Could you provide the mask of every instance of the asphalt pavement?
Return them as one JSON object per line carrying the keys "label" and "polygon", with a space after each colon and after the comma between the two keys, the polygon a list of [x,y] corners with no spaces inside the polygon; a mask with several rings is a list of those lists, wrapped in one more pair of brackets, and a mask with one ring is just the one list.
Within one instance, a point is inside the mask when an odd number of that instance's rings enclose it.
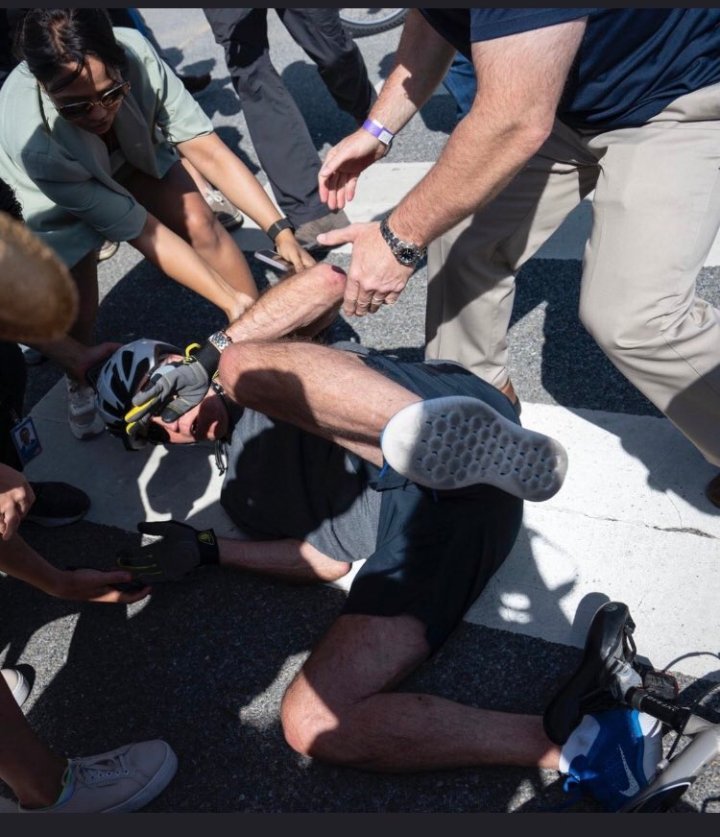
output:
{"label": "asphalt pavement", "polygon": [[[716,564],[720,519],[702,493],[714,471],[654,408],[617,373],[577,321],[580,261],[590,208],[586,202],[521,273],[510,335],[512,381],[522,400],[524,424],[561,438],[571,457],[566,485],[548,504],[526,504],[525,524],[516,548],[446,646],[400,688],[426,691],[485,708],[538,713],[580,659],[585,628],[596,605],[610,598],[627,601],[637,625],[638,651],[659,667],[670,664],[688,698],[698,697],[711,717],[717,717],[718,703],[708,692],[720,679],[720,631],[713,617],[720,585]],[[0,584],[0,660],[33,666],[36,681],[25,710],[35,729],[58,750],[74,756],[100,752],[131,740],[159,737],[169,740],[180,758],[177,777],[147,812],[353,813],[364,812],[444,813],[554,811],[567,803],[557,772],[522,768],[476,768],[399,776],[374,774],[316,763],[295,755],[284,743],[277,716],[284,688],[342,607],[344,586],[288,587],[262,578],[209,569],[158,591],[147,601],[126,608],[59,601],[8,578]],[[43,555],[59,565],[112,566],[116,550],[137,543],[136,521],[171,517],[232,531],[216,502],[219,483],[208,449],[126,454],[108,437],[79,444],[67,431],[59,370],[48,363],[29,368],[27,407],[32,407],[45,450],[28,471],[33,479],[64,479],[87,489],[94,503],[86,522],[52,532],[27,524],[22,533]],[[147,335],[186,345],[223,325],[217,309],[164,277],[124,243],[115,257],[101,264],[97,339],[126,341]],[[264,182],[219,49],[199,9],[143,9],[172,66],[187,72],[212,71],[213,81],[197,98],[223,138]],[[394,204],[437,158],[453,125],[454,103],[440,91],[396,139],[390,156],[361,179],[357,200],[347,210],[352,220],[370,220]],[[272,58],[304,114],[320,155],[355,127],[350,117],[338,111],[313,67],[271,13]],[[427,269],[420,267],[397,305],[365,319],[347,321],[340,329],[370,346],[409,359],[421,359]],[[358,40],[374,84],[388,73],[400,30]],[[720,772],[716,761],[675,807],[676,812],[716,811]],[[268,242],[249,221],[235,235],[261,286],[274,278],[251,254]],[[700,293],[717,305],[720,257],[714,251],[699,279]],[[348,247],[330,254],[329,261],[348,267]],[[597,811],[595,804],[583,802],[572,811]]]}

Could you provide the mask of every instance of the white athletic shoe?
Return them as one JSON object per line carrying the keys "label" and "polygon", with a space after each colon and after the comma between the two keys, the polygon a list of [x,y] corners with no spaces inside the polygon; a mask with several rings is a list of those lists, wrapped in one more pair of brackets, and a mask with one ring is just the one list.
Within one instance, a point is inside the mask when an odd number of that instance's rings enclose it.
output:
{"label": "white athletic shoe", "polygon": [[105,428],[104,421],[97,411],[95,392],[91,387],[74,380],[66,376],[68,412],[68,421],[71,431],[76,438],[82,440],[95,436],[103,432]]}
{"label": "white athletic shoe", "polygon": [[10,668],[0,669],[0,674],[7,684],[13,697],[19,706],[22,706],[30,694],[30,685],[28,681],[19,670]]}
{"label": "white athletic shoe", "polygon": [[127,745],[107,753],[89,757],[69,759],[63,780],[63,788],[57,802],[48,808],[28,809],[18,806],[19,813],[126,813],[140,809],[151,801],[165,789],[175,774],[177,767],[177,757],[168,744],[160,739]]}
{"label": "white athletic shoe", "polygon": [[478,484],[492,485],[524,500],[543,501],[553,496],[561,488],[567,469],[567,454],[562,445],[550,437],[527,429],[505,418],[482,400],[464,396],[448,396],[417,402],[402,409],[390,419],[381,436],[381,448],[386,461],[399,474],[420,485],[440,490],[456,489]]}

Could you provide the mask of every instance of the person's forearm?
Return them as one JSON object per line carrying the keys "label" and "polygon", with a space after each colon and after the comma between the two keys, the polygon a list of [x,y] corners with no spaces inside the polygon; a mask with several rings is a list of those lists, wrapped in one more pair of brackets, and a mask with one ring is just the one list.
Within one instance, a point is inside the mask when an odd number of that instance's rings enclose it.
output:
{"label": "person's forearm", "polygon": [[461,220],[489,203],[540,148],[552,130],[557,107],[571,66],[585,30],[585,19],[473,45],[473,60],[478,80],[478,91],[469,113],[455,128],[437,162],[420,182],[401,202],[391,216],[391,228],[398,237],[424,246]]}
{"label": "person's forearm", "polygon": [[203,176],[215,186],[221,189],[224,195],[239,209],[253,220],[264,231],[282,216],[257,179],[243,163],[238,156],[229,149],[216,134],[212,133],[178,144],[177,149]]}
{"label": "person's forearm", "polygon": [[199,294],[223,310],[231,322],[238,316],[238,304],[242,311],[255,301],[248,296],[245,300],[226,283],[223,278],[202,259],[187,242],[148,213],[146,223],[140,235],[129,242],[169,277]]}
{"label": "person's forearm", "polygon": [[369,113],[369,117],[376,120],[394,133],[398,132],[430,98],[444,77],[455,53],[451,45],[430,26],[417,9],[411,9],[408,13],[395,57],[395,65],[380,91],[378,98]]}
{"label": "person's forearm", "polygon": [[54,595],[60,583],[63,571],[52,566],[25,542],[17,533],[8,542],[0,542],[0,569],[8,575],[24,582],[50,595]]}
{"label": "person's forearm", "polygon": [[415,188],[409,192],[391,214],[391,229],[400,239],[425,246],[470,214],[480,209],[502,190],[542,144],[545,135],[531,127],[513,121],[510,114],[498,114],[494,120],[485,112],[471,120],[472,111],[455,129],[437,162]]}
{"label": "person's forearm", "polygon": [[346,277],[342,271],[330,265],[322,265],[314,268],[309,272],[290,276],[271,288],[257,300],[255,304],[225,330],[233,342],[273,340],[307,330],[315,324],[326,325],[329,315],[338,309],[342,300]]}

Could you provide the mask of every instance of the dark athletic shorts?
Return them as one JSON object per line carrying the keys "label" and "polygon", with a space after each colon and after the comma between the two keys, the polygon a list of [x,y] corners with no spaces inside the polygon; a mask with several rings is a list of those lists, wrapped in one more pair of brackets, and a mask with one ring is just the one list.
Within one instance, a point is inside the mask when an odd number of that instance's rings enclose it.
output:
{"label": "dark athletic shorts", "polygon": [[[366,558],[352,584],[342,613],[384,616],[413,615],[426,626],[426,637],[433,651],[443,643],[510,551],[520,529],[523,501],[488,485],[439,493],[411,483],[387,466],[381,470],[326,441],[246,409],[233,435],[228,474],[222,492],[222,504],[236,525],[250,538],[265,539],[298,538],[307,540],[326,555],[346,562]],[[520,423],[511,404],[498,390],[453,362],[401,362],[353,343],[334,346],[357,353],[368,366],[424,398],[466,394],[483,400],[508,419]]]}

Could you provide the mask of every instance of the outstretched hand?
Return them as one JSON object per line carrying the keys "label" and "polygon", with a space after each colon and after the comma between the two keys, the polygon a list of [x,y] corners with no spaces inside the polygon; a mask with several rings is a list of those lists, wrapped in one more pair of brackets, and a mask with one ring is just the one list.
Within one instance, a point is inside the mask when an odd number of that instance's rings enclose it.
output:
{"label": "outstretched hand", "polygon": [[351,262],[348,272],[342,310],[345,315],[361,316],[378,311],[382,305],[393,305],[398,299],[415,268],[403,267],[395,258],[380,234],[378,222],[353,224],[343,229],[320,234],[317,242],[331,246],[347,243],[353,244]]}
{"label": "outstretched hand", "polygon": [[359,175],[372,164],[383,157],[387,152],[387,147],[364,129],[359,129],[328,150],[318,176],[320,198],[332,212],[342,209],[354,198]]}

